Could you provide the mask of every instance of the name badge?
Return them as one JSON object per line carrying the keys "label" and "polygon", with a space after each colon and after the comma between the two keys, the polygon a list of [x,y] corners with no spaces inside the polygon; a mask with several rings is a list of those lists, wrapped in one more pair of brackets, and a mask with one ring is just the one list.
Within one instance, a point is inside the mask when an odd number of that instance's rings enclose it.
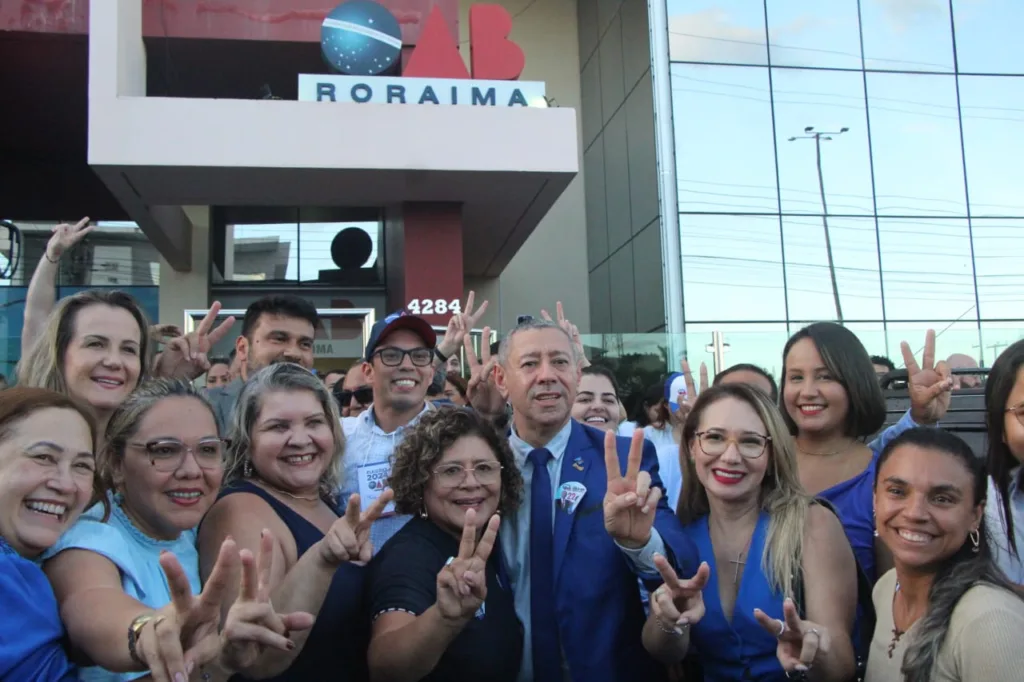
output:
{"label": "name badge", "polygon": [[572,481],[561,484],[558,489],[557,498],[558,506],[566,512],[570,514],[574,513],[581,500],[585,496],[587,488],[579,482]]}
{"label": "name badge", "polygon": [[[380,462],[361,466],[357,470],[358,483],[361,507],[361,511],[365,512],[380,496],[386,488],[386,482],[390,474],[390,462]],[[382,516],[389,516],[395,513],[394,501],[384,508]]]}

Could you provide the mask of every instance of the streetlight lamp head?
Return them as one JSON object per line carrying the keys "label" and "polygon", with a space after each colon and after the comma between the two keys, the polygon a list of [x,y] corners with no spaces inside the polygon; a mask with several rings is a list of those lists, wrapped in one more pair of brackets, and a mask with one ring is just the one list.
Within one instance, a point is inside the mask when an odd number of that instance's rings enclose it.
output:
{"label": "streetlight lamp head", "polygon": [[791,142],[796,140],[798,138],[794,137],[789,137],[788,140],[788,142]]}
{"label": "streetlight lamp head", "polygon": [[813,132],[814,128],[813,126],[806,126],[804,130],[805,133],[809,133]]}
{"label": "streetlight lamp head", "polygon": [[849,131],[849,128],[847,127],[843,127],[840,129],[840,133],[845,133]]}

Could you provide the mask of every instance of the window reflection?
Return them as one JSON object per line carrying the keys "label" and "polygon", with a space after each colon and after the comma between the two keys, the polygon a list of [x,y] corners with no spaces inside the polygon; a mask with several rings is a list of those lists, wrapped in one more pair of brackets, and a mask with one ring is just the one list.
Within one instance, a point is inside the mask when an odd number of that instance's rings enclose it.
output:
{"label": "window reflection", "polygon": [[[790,320],[833,320],[837,319],[823,223],[820,217],[783,217],[783,229],[786,265],[786,281]],[[875,226],[874,218],[845,218],[829,217],[828,224],[836,281],[844,320],[870,320],[883,318],[882,309]]]}
{"label": "window reflection", "polygon": [[[793,69],[772,69],[778,149],[781,206],[784,213],[821,213],[822,209],[814,139],[808,139],[804,129],[809,125],[821,132],[837,132],[845,127],[847,132],[822,141],[822,179],[825,187],[828,212],[832,214],[873,214],[870,162],[862,76],[858,73]],[[799,139],[787,141],[794,136]]]}
{"label": "window reflection", "polygon": [[1024,337],[1024,322],[1020,321],[1000,322],[987,322],[983,320],[981,324],[981,333],[982,347],[979,353],[979,363],[984,367],[990,367],[1004,350],[1010,345]]}
{"label": "window reflection", "polygon": [[767,49],[765,43],[765,23],[763,3],[746,0],[667,0],[670,59],[676,61],[714,62],[763,65],[767,65]]}
{"label": "window reflection", "polygon": [[967,216],[955,84],[954,76],[868,73],[867,81],[878,211],[879,215],[934,215]]}
{"label": "window reflection", "polygon": [[856,0],[832,0],[825,2],[818,0],[768,0],[767,17],[770,41],[769,48],[772,65],[842,68],[861,69],[861,58],[859,28]]}
{"label": "window reflection", "polygon": [[[696,374],[702,361],[707,364],[710,382],[722,370],[740,363],[749,363],[757,365],[768,371],[778,382],[782,367],[782,350],[789,335],[785,323],[735,325],[723,324],[687,324],[685,342],[688,362],[692,371]],[[715,332],[721,332],[719,354],[722,366],[716,364]]]}
{"label": "window reflection", "polygon": [[935,347],[935,360],[945,360],[956,352],[974,358],[977,363],[981,358],[981,347],[978,321],[967,319],[951,323],[943,318],[937,318],[932,320],[909,323],[890,323],[887,328],[888,342],[897,357],[889,356],[899,368],[904,366],[900,350],[900,343],[906,340],[917,360],[921,363],[926,332],[930,328],[936,332]]}
{"label": "window reflection", "polygon": [[967,168],[972,216],[1024,215],[1024,201],[1020,189],[1020,175],[1021,161],[1024,157],[1024,77],[996,77],[962,76],[960,80],[960,93],[965,156]]}
{"label": "window reflection", "polygon": [[973,0],[953,0],[953,15],[955,20],[957,57],[960,71],[971,73],[1011,73],[1024,74],[1024,44],[1019,37],[1024,26],[1024,5],[1018,0],[987,0],[980,2]]}
{"label": "window reflection", "polygon": [[903,71],[923,71],[952,72],[954,67],[951,28],[947,0],[920,0],[913,2],[901,0],[863,0],[860,4],[865,63],[867,69]]}
{"label": "window reflection", "polygon": [[966,219],[889,219],[879,218],[879,236],[881,248],[882,280],[887,320],[942,320],[977,319],[971,252],[971,243]]}
{"label": "window reflection", "polygon": [[767,68],[684,65],[672,65],[673,100],[679,103],[674,114],[680,211],[755,213],[777,213],[778,209],[771,109]]}
{"label": "window reflection", "polygon": [[687,320],[698,321],[785,320],[786,316],[783,287],[779,226],[778,217],[748,216],[680,215],[685,312]]}
{"label": "window reflection", "polygon": [[1024,269],[1020,266],[1024,259],[1024,219],[1013,220],[1007,219],[973,219],[972,230],[975,261],[977,265],[977,284],[981,318],[1012,319],[1021,317],[1021,302],[1024,298]]}

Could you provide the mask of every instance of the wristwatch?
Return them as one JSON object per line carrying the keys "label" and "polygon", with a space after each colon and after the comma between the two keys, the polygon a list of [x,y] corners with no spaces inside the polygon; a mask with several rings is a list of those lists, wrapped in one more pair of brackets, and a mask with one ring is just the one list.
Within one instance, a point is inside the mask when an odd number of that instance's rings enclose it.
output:
{"label": "wristwatch", "polygon": [[143,667],[148,667],[138,654],[137,646],[141,632],[145,625],[151,621],[154,616],[150,613],[140,615],[133,619],[129,627],[128,634],[128,647],[130,656],[134,662]]}

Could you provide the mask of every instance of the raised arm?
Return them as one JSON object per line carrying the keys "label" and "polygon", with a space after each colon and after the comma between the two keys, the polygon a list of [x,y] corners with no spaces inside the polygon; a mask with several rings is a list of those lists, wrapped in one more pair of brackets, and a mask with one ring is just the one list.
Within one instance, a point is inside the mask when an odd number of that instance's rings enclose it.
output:
{"label": "raised arm", "polygon": [[63,223],[54,227],[43,256],[39,261],[31,279],[27,292],[21,341],[23,352],[27,352],[39,337],[56,302],[56,281],[61,257],[93,230],[95,226],[88,226],[89,218],[85,217],[73,225]]}

